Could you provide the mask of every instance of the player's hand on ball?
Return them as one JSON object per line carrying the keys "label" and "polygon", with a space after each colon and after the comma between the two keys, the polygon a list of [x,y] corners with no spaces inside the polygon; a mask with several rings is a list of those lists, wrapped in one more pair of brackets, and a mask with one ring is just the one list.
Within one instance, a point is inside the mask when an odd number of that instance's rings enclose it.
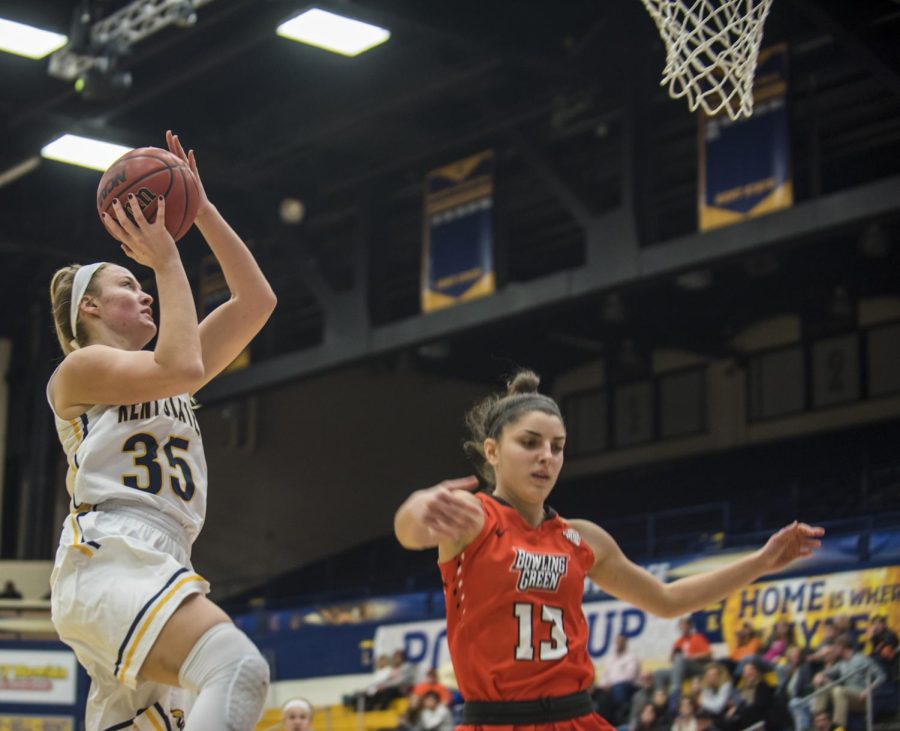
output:
{"label": "player's hand on ball", "polygon": [[153,223],[148,222],[134,196],[130,196],[128,212],[118,199],[114,200],[110,214],[102,214],[101,219],[110,234],[120,242],[123,252],[130,258],[155,270],[173,258],[178,259],[178,252],[173,237],[165,227],[165,199],[160,195],[158,202],[157,214]]}
{"label": "player's hand on ball", "polygon": [[463,493],[469,492],[478,486],[478,479],[471,475],[465,478],[446,480],[433,487],[423,491],[419,504],[419,519],[439,538],[452,541],[459,541],[468,536],[479,527],[482,516],[481,506]]}
{"label": "player's hand on ball", "polygon": [[171,130],[167,130],[166,135],[166,140],[169,151],[184,161],[190,169],[194,177],[199,193],[200,200],[197,213],[199,217],[204,211],[211,206],[202,183],[199,173],[193,148],[186,153],[177,134],[174,134]]}
{"label": "player's hand on ball", "polygon": [[821,537],[825,532],[823,528],[811,526],[807,524],[795,521],[771,536],[761,551],[769,572],[780,570],[795,560],[811,555],[813,551],[821,546]]}

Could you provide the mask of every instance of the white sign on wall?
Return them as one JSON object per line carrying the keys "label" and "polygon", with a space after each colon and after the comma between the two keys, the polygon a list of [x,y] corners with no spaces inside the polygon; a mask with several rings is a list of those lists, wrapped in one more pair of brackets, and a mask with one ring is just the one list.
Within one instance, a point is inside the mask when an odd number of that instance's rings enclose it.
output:
{"label": "white sign on wall", "polygon": [[77,668],[75,654],[67,651],[28,650],[5,650],[0,650],[0,703],[21,704],[52,704],[73,705],[76,701],[76,690]]}
{"label": "white sign on wall", "polygon": [[[583,609],[588,625],[588,652],[595,664],[600,664],[611,650],[616,634],[624,634],[629,641],[629,649],[642,659],[647,669],[668,664],[671,645],[678,636],[676,620],[661,619],[620,601],[584,602]],[[395,649],[403,649],[409,661],[418,666],[421,673],[432,667],[440,668],[449,664],[450,660],[446,637],[446,624],[444,619],[378,626],[374,640],[375,655],[390,655]]]}

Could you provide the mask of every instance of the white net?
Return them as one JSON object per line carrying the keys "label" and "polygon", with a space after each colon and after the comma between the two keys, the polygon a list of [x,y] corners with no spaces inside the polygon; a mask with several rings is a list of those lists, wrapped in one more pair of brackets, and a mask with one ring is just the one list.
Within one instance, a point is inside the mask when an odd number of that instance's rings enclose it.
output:
{"label": "white net", "polygon": [[753,115],[753,83],[764,23],[773,0],[641,0],[654,21],[665,44],[667,60],[661,84],[667,87],[672,98],[687,97],[691,112],[701,106],[707,114],[714,115],[724,110],[733,119]]}

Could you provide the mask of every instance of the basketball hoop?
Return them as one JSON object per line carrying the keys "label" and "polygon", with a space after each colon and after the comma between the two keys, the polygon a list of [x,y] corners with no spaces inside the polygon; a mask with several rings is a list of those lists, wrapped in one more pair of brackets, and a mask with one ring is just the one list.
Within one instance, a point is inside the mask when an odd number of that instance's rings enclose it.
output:
{"label": "basketball hoop", "polygon": [[687,97],[691,112],[700,107],[711,117],[723,110],[734,120],[742,116],[751,117],[753,108],[753,84],[764,24],[773,0],[641,0],[653,19],[665,44],[667,60],[660,85],[667,86],[671,98]]}

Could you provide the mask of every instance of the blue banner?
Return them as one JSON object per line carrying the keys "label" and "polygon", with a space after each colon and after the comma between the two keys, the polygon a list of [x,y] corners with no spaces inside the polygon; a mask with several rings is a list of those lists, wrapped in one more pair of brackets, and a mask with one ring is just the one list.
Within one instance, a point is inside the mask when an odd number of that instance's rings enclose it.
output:
{"label": "blue banner", "polygon": [[790,207],[793,201],[786,94],[787,84],[787,46],[782,44],[760,51],[754,85],[754,109],[752,118],[733,121],[725,114],[710,118],[701,113],[699,143],[699,226],[701,230],[708,230]]}
{"label": "blue banner", "polygon": [[493,261],[493,182],[494,152],[488,150],[433,171],[426,177],[422,296],[422,311],[429,312],[490,294],[495,291],[495,277]]}

